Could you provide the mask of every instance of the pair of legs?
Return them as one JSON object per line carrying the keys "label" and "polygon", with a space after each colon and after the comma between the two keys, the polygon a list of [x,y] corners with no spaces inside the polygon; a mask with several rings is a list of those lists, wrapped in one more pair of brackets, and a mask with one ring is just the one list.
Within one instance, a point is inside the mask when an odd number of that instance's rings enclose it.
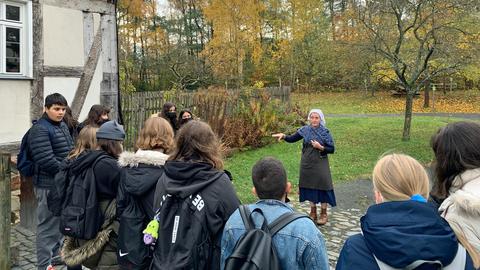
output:
{"label": "pair of legs", "polygon": [[63,236],[59,230],[60,218],[52,215],[54,214],[48,209],[47,202],[47,197],[49,192],[48,188],[36,188],[34,190],[37,201],[37,229],[36,242],[37,264],[38,270],[45,270],[48,266],[52,264],[52,258],[58,254],[62,243]]}
{"label": "pair of legs", "polygon": [[317,215],[317,208],[315,203],[311,202],[310,201],[311,212],[310,210],[310,215],[309,215],[312,219],[315,222],[319,225],[324,225],[328,222],[327,207],[327,203],[321,203],[321,210],[319,218]]}

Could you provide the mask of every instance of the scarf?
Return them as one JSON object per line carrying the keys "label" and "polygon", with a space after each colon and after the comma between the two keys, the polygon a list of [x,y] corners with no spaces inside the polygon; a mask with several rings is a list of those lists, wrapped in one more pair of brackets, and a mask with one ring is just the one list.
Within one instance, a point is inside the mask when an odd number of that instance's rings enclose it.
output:
{"label": "scarf", "polygon": [[322,125],[317,126],[319,127],[314,127],[310,125],[308,125],[301,127],[298,131],[298,132],[303,138],[304,139],[304,143],[310,144],[311,140],[315,140],[319,142],[322,146],[329,145],[334,146],[334,142],[333,139],[330,134],[328,129]]}

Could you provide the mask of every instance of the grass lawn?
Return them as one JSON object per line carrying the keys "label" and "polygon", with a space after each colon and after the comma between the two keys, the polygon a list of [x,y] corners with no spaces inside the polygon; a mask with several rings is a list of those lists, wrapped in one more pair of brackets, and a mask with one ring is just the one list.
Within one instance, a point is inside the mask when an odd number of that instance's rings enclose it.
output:
{"label": "grass lawn", "polygon": [[[297,104],[307,112],[310,108],[321,108],[325,114],[343,113],[346,114],[352,113],[356,114],[363,113],[403,113],[405,108],[405,97],[394,97],[388,92],[383,91],[378,93],[373,97],[360,91],[353,92],[328,92],[306,93],[293,93],[291,97],[293,104]],[[444,95],[442,91],[436,91],[435,96],[435,112],[448,112],[465,113],[480,112],[480,90],[468,90],[466,91],[458,91],[448,92]],[[423,92],[422,95],[414,99],[414,112],[433,112],[432,101],[432,96],[430,99],[430,108],[423,108]]]}
{"label": "grass lawn", "polygon": [[[429,146],[430,138],[438,128],[456,120],[452,118],[418,117],[414,117],[412,123],[411,140],[407,142],[401,141],[403,126],[403,117],[384,117],[382,118],[333,118],[327,119],[327,125],[331,132],[336,144],[336,153],[329,156],[330,165],[334,182],[346,181],[362,177],[368,177],[372,170],[375,163],[383,153],[392,151],[408,154],[426,164],[432,160],[433,154]],[[301,146],[301,142],[291,144],[284,142],[272,144],[262,148],[238,153],[226,160],[226,169],[232,172],[236,189],[243,203],[254,202],[255,198],[251,193],[251,169],[254,163],[264,156],[272,156],[282,161],[287,170],[288,177],[294,186],[294,192],[297,192]]]}

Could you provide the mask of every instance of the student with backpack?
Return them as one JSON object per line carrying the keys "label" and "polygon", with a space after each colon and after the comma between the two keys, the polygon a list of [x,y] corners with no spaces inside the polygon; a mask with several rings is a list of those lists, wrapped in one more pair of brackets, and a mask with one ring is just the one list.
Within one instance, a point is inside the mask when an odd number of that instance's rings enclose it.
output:
{"label": "student with backpack", "polygon": [[434,206],[428,203],[426,199],[429,191],[429,180],[426,172],[421,164],[410,156],[399,154],[389,154],[379,160],[373,170],[373,182],[376,205],[370,206],[365,214],[361,219],[361,233],[349,237],[342,248],[336,267],[337,270],[364,269],[373,270],[392,270],[399,269],[436,270],[440,269],[451,270],[473,270],[472,260],[463,246],[459,244],[454,232],[445,219],[439,216]]}
{"label": "student with backpack", "polygon": [[[62,211],[66,203],[66,197],[72,198],[73,192],[78,192],[72,188],[77,180],[83,180],[87,175],[87,171],[82,168],[78,167],[79,161],[83,159],[87,152],[96,149],[96,132],[98,128],[90,127],[85,128],[78,134],[75,147],[70,153],[62,164],[60,170],[55,176],[54,185],[48,194],[47,200],[49,209],[55,216],[60,217],[60,228],[65,227],[65,222],[62,218]],[[82,270],[81,265],[67,265],[67,270]],[[76,218],[73,225],[78,225]]]}
{"label": "student with backpack", "polygon": [[246,206],[242,206],[239,210],[234,212],[227,222],[223,232],[221,248],[221,269],[286,269],[290,270],[301,269],[311,269],[328,270],[329,268],[324,238],[312,220],[306,215],[295,213],[292,207],[284,202],[291,188],[291,184],[287,180],[286,172],[281,162],[271,157],[267,157],[258,161],[252,169],[253,192],[260,199],[257,203]]}
{"label": "student with backpack", "polygon": [[223,227],[228,218],[240,204],[229,177],[224,173],[219,140],[207,123],[193,120],[186,124],[178,131],[174,150],[164,167],[165,172],[159,179],[155,192],[154,207],[158,209],[154,220],[159,221],[158,238],[154,246],[153,259],[150,269],[210,269],[214,270],[220,268],[220,243]]}
{"label": "student with backpack", "polygon": [[66,235],[62,252],[62,257],[67,265],[77,265],[81,264],[91,269],[118,269],[117,258],[117,246],[118,222],[116,218],[116,199],[121,170],[116,161],[123,150],[122,143],[126,135],[122,126],[115,121],[109,121],[101,126],[96,133],[97,145],[96,150],[88,151],[76,158],[70,167],[68,179],[74,183],[68,186],[74,190],[67,189],[61,216],[62,223],[59,229]]}
{"label": "student with backpack", "polygon": [[30,129],[22,141],[22,145],[19,156],[19,160],[18,167],[23,176],[33,176],[34,190],[37,201],[37,237],[36,242],[37,266],[39,270],[44,270],[52,267],[52,258],[57,255],[62,241],[62,236],[58,229],[60,220],[48,209],[47,198],[49,192],[53,185],[55,174],[59,171],[61,164],[73,147],[73,142],[66,124],[62,121],[68,104],[65,98],[61,94],[55,93],[45,97],[45,103],[44,112],[42,116]]}
{"label": "student with backpack", "polygon": [[173,142],[174,132],[168,121],[160,117],[154,117],[146,120],[136,143],[136,153],[124,152],[120,155],[118,163],[122,169],[122,174],[117,199],[117,215],[120,221],[118,240],[118,251],[117,256],[120,269],[145,269],[150,265],[151,259],[150,248],[144,244],[143,237],[143,230],[153,218],[155,214],[153,207],[154,194],[156,185],[158,180],[163,173],[163,166],[168,157],[168,153],[173,149]]}

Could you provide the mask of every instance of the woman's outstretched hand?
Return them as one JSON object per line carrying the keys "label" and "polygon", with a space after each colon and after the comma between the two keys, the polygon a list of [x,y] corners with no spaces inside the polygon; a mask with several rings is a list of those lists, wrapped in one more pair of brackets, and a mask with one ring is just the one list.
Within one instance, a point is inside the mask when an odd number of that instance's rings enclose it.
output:
{"label": "woman's outstretched hand", "polygon": [[275,133],[277,134],[273,134],[272,137],[277,138],[278,141],[280,141],[285,138],[285,134],[283,133]]}

